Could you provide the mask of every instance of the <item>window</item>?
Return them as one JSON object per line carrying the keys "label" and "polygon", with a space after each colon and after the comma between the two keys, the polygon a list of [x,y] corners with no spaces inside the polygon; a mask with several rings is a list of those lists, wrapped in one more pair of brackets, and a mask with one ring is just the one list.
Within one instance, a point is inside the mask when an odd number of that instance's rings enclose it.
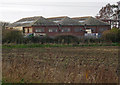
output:
{"label": "window", "polygon": [[84,21],[86,20],[82,20],[78,22],[83,23],[86,22]]}
{"label": "window", "polygon": [[88,33],[92,33],[91,28],[86,28],[86,32]]}
{"label": "window", "polygon": [[81,32],[82,30],[82,28],[75,28],[74,31],[77,32]]}
{"label": "window", "polygon": [[29,32],[28,31],[27,27],[26,29],[25,27],[25,33]]}
{"label": "window", "polygon": [[85,29],[90,31],[91,29],[91,32],[96,32],[96,29],[94,28],[87,28]]}
{"label": "window", "polygon": [[52,21],[56,23],[61,22],[59,21]]}
{"label": "window", "polygon": [[70,28],[63,28],[62,27],[61,32],[70,32]]}
{"label": "window", "polygon": [[22,24],[29,23],[33,23],[35,21],[23,21],[21,22],[16,22],[16,24]]}
{"label": "window", "polygon": [[32,28],[30,28],[29,30],[30,34],[32,32]]}
{"label": "window", "polygon": [[58,32],[58,29],[56,28],[51,28],[47,31],[52,32]]}
{"label": "window", "polygon": [[44,32],[44,28],[37,28],[36,27],[35,32]]}
{"label": "window", "polygon": [[99,32],[102,32],[106,30],[105,28],[99,28]]}

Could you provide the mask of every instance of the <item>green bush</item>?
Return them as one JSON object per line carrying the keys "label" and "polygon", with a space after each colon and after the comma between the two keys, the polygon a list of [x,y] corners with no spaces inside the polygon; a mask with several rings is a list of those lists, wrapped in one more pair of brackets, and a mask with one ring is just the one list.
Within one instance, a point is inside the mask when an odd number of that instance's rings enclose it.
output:
{"label": "green bush", "polygon": [[23,41],[24,44],[31,43],[39,43],[40,42],[40,38],[38,37],[33,37],[35,36],[31,37],[24,38],[24,43]]}
{"label": "green bush", "polygon": [[102,35],[102,39],[105,41],[110,42],[120,42],[120,29],[114,28],[113,28],[110,30],[104,31]]}
{"label": "green bush", "polygon": [[26,44],[29,43],[38,43],[42,44],[47,43],[54,43],[54,39],[51,38],[47,36],[45,37],[40,37],[34,36],[32,37],[24,38],[24,42],[22,42]]}
{"label": "green bush", "polygon": [[47,36],[42,38],[41,37],[41,41],[42,45],[44,43],[54,43],[54,39]]}
{"label": "green bush", "polygon": [[11,30],[6,29],[2,30],[2,43],[14,43],[19,44],[17,43],[22,43],[23,39],[23,36],[21,31],[15,30]]}
{"label": "green bush", "polygon": [[6,29],[2,30],[2,41],[3,45],[5,43],[14,43],[19,44],[24,43],[22,44],[35,43],[46,44],[50,43],[55,44],[73,44],[73,45],[86,43],[90,44],[88,43],[100,43],[104,41],[107,42],[105,41],[110,42],[119,42],[120,40],[120,29],[114,28],[112,30],[108,30],[104,32],[103,33],[101,38],[86,38],[84,37],[78,38],[74,36],[70,35],[64,35],[58,36],[54,38],[51,38],[47,36],[45,37],[36,37],[34,36],[30,37],[26,37],[24,38],[21,31],[15,30],[10,30]]}
{"label": "green bush", "polygon": [[79,43],[79,39],[77,37],[70,35],[60,35],[62,36],[57,36],[55,39],[55,43],[61,43],[66,44],[75,43]]}

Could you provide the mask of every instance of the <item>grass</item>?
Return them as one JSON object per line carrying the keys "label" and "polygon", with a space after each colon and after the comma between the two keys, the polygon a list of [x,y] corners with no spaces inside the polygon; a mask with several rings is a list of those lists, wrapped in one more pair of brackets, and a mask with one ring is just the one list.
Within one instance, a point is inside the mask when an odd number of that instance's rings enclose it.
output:
{"label": "grass", "polygon": [[8,44],[4,45],[3,43],[2,48],[33,48],[46,47],[86,47],[90,46],[94,47],[99,46],[120,46],[120,44],[118,43],[113,43],[109,44],[103,43],[97,43],[99,44],[95,43],[92,43],[88,44],[74,44],[76,45],[72,44],[74,45],[70,44],[66,44],[68,45],[62,44],[15,44],[17,45],[12,44]]}

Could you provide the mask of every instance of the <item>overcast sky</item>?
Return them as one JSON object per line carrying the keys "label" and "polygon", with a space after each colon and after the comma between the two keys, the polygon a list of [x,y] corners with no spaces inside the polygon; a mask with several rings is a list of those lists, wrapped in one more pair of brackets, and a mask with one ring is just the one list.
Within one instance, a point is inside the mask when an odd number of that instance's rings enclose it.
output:
{"label": "overcast sky", "polygon": [[117,4],[115,3],[119,1],[120,0],[0,0],[0,21],[14,22],[15,21],[20,19],[24,17],[41,16],[46,17],[63,16],[75,17],[80,16],[95,16],[99,11],[102,7],[103,6],[104,6],[108,3],[113,4]]}

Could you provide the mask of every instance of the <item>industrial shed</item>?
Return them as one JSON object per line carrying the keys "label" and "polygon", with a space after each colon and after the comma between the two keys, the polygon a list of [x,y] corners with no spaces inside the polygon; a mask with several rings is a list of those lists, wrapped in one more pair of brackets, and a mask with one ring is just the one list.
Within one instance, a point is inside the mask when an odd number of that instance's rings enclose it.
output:
{"label": "industrial shed", "polygon": [[37,16],[39,17],[31,17],[23,18],[13,23],[6,28],[9,29],[15,29],[20,30],[22,31],[24,35],[26,35],[30,33],[34,34],[34,36],[45,36],[54,37],[62,35],[70,35],[75,36],[81,38],[79,37],[89,36],[93,36],[97,37],[102,34],[102,32],[106,30],[110,30],[110,26],[109,24],[99,20],[93,17],[76,17],[72,18],[65,16],[59,17],[45,18],[41,16]]}

